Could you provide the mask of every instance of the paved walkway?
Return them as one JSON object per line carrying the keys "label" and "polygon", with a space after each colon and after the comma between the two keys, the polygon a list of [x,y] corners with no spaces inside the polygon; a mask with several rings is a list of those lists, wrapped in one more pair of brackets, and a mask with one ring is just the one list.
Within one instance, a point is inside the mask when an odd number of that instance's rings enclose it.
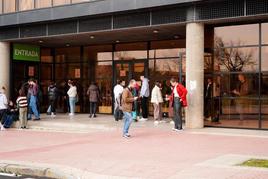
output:
{"label": "paved walkway", "polygon": [[[268,131],[256,131],[227,129],[207,128],[199,130],[185,130],[179,133],[173,132],[169,123],[163,123],[156,127],[154,126],[152,121],[133,123],[130,133],[134,136],[130,139],[122,138],[122,134],[121,130],[122,122],[116,122],[109,116],[101,116],[98,118],[90,119],[85,115],[78,115],[71,119],[68,116],[62,115],[54,119],[45,119],[39,122],[31,122],[32,128],[37,129],[39,124],[39,128],[46,129],[47,123],[51,123],[50,132],[45,131],[29,130],[21,131],[13,129],[11,130],[0,132],[0,160],[31,162],[57,165],[75,168],[89,172],[109,177],[127,177],[155,179],[171,178],[178,179],[255,179],[264,179],[268,178],[268,169],[247,168],[235,166],[239,162],[249,158],[255,157],[260,158],[268,157]],[[64,132],[55,132],[57,126],[59,127],[59,120]],[[87,125],[91,128],[82,127]],[[42,122],[46,124],[42,127]],[[81,129],[76,131],[73,129]]]}

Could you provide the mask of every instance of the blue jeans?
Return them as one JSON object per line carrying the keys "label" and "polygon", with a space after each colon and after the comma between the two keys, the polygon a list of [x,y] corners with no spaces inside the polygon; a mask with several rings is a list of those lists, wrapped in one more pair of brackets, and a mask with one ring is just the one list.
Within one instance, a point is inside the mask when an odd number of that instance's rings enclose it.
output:
{"label": "blue jeans", "polygon": [[40,117],[40,115],[37,109],[37,97],[32,95],[30,97],[30,101],[29,108],[30,110],[28,114],[28,119],[31,119],[32,115],[32,111],[34,114],[36,119],[39,119]]}
{"label": "blue jeans", "polygon": [[70,113],[74,113],[73,114],[75,113],[75,109],[76,97],[70,97],[69,100],[70,109]]}
{"label": "blue jeans", "polygon": [[128,134],[129,128],[132,122],[132,116],[131,112],[123,112],[124,114],[124,120],[125,118],[123,130],[123,135]]}

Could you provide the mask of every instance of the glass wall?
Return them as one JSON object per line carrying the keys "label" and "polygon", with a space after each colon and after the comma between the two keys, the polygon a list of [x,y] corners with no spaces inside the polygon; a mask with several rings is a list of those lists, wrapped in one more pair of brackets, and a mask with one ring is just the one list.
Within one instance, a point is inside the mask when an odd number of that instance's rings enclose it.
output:
{"label": "glass wall", "polygon": [[51,7],[52,5],[52,0],[35,0],[35,5],[36,7],[34,8],[42,8]]}
{"label": "glass wall", "polygon": [[19,6],[19,10],[21,11],[34,9],[34,0],[20,0],[19,3],[20,1]]}
{"label": "glass wall", "polygon": [[3,13],[9,13],[17,11],[16,10],[16,0],[3,0]]}
{"label": "glass wall", "polygon": [[23,11],[35,9],[44,8],[55,6],[58,6],[70,4],[80,3],[92,1],[96,1],[94,0],[18,0],[16,3],[16,0],[0,0],[0,14],[3,13],[11,13],[19,11]]}
{"label": "glass wall", "polygon": [[[207,76],[205,80],[205,90],[204,94],[205,98],[205,108],[204,112],[206,125],[245,128],[268,128],[267,114],[268,108],[267,92],[268,88],[268,64],[266,58],[268,54],[268,37],[267,39],[268,28],[268,24],[249,24],[245,25],[241,25],[218,27],[214,27],[214,63],[213,61],[214,72]],[[212,81],[211,89],[209,86],[209,81]],[[205,96],[209,93],[212,96]],[[211,90],[211,93],[206,91]]]}

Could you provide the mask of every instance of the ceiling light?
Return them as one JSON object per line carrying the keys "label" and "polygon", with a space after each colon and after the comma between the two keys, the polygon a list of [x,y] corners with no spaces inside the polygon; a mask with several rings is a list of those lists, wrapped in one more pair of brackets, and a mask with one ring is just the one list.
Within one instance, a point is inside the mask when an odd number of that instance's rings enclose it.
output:
{"label": "ceiling light", "polygon": [[39,40],[39,43],[43,43],[45,41]]}
{"label": "ceiling light", "polygon": [[121,40],[116,40],[116,43],[119,43],[120,41]]}
{"label": "ceiling light", "polygon": [[69,47],[70,45],[71,44],[66,44],[66,47]]}
{"label": "ceiling light", "polygon": [[180,35],[174,35],[174,39],[179,39],[180,37]]}
{"label": "ceiling light", "polygon": [[153,33],[159,33],[159,30],[155,29],[154,31],[153,29]]}
{"label": "ceiling light", "polygon": [[94,39],[95,37],[96,36],[92,35],[91,34],[90,39]]}

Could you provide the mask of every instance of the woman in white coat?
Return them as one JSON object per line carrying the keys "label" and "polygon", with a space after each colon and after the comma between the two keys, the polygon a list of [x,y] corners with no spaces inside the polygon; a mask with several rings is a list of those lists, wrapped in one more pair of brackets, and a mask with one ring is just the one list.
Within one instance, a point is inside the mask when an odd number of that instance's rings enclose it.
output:
{"label": "woman in white coat", "polygon": [[163,99],[160,87],[160,84],[161,86],[160,82],[156,81],[155,84],[154,88],[152,89],[151,98],[151,103],[153,104],[154,110],[154,118],[155,122],[153,123],[156,125],[160,123],[158,122],[162,120],[162,107]]}

